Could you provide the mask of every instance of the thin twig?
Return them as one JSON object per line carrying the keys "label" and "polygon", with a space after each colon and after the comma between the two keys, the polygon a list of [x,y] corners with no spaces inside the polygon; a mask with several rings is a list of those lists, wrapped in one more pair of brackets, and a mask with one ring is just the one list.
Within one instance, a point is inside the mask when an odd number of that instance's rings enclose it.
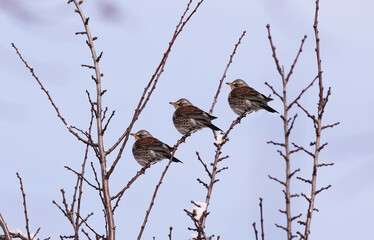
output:
{"label": "thin twig", "polygon": [[[83,193],[83,189],[82,191],[83,185],[83,177],[85,173],[86,161],[87,163],[88,155],[88,151],[89,149],[87,144],[86,147],[84,158],[82,165],[81,173],[81,177],[78,177],[79,187],[78,197],[77,201],[76,218],[75,225],[77,226],[75,230],[75,240],[78,240],[79,238],[79,227],[80,227],[82,223],[79,223],[80,214],[81,206],[81,201]],[[94,114],[92,110],[91,111],[91,117],[88,130],[89,135],[91,135],[93,121],[94,117]],[[71,209],[73,209],[74,205],[72,203]]]}
{"label": "thin twig", "polygon": [[173,147],[173,151],[170,158],[168,163],[161,175],[160,179],[155,188],[150,204],[146,212],[146,214],[142,225],[140,229],[140,231],[138,235],[137,240],[140,240],[142,236],[144,230],[148,220],[149,215],[151,211],[158,192],[158,190],[162,183],[163,179],[171,164],[175,153],[179,146],[184,142],[185,142],[186,138],[190,136],[191,134],[190,132],[181,137]]}
{"label": "thin twig", "polygon": [[31,240],[34,240],[36,236],[39,232],[41,228],[39,227],[33,236]]}
{"label": "thin twig", "polygon": [[290,81],[289,80],[289,79],[293,73],[294,68],[302,51],[303,46],[306,38],[307,38],[307,35],[304,35],[303,39],[301,40],[301,44],[298,52],[294,60],[293,64],[292,64],[289,72],[286,78],[286,82]]}
{"label": "thin twig", "polygon": [[202,164],[205,170],[209,177],[211,177],[211,175],[210,171],[209,171],[207,166],[203,161],[200,156],[199,152],[196,151],[196,154],[200,163]]}
{"label": "thin twig", "polygon": [[17,178],[19,179],[20,185],[20,189],[22,194],[24,210],[24,214],[25,218],[26,228],[28,239],[31,239],[31,236],[29,228],[29,220],[27,211],[26,196],[25,192],[24,191],[22,179],[19,174],[20,173],[16,172]]}
{"label": "thin twig", "polygon": [[243,31],[242,35],[239,38],[238,42],[235,44],[234,49],[231,55],[228,63],[225,69],[221,79],[219,82],[218,88],[215,96],[210,110],[209,113],[212,114],[213,112],[214,107],[217,101],[220,90],[222,86],[223,81],[226,77],[226,74],[232,62],[234,56],[236,52],[237,48],[240,44],[243,37],[245,36],[246,32],[247,31]]}
{"label": "thin twig", "polygon": [[101,83],[102,74],[99,67],[99,61],[101,57],[102,52],[98,58],[95,48],[94,42],[98,37],[92,37],[91,31],[88,24],[89,18],[85,16],[81,8],[79,0],[73,0],[76,10],[80,17],[84,26],[85,30],[85,34],[87,38],[86,42],[90,50],[93,64],[92,68],[94,69],[95,73],[95,77],[92,78],[95,80],[96,90],[96,109],[95,113],[97,130],[98,145],[98,149],[99,153],[98,155],[100,163],[102,190],[100,193],[100,195],[102,191],[102,198],[105,211],[105,217],[108,224],[108,240],[115,240],[115,226],[113,213],[111,203],[109,188],[109,181],[106,175],[107,171],[107,167],[106,152],[104,148],[103,131],[103,125],[102,118],[103,120],[102,101],[102,95],[103,93]]}
{"label": "thin twig", "polygon": [[30,239],[26,237],[19,232],[15,233],[14,232],[10,232],[11,237],[12,239],[17,238],[21,239],[22,240],[30,240]]}
{"label": "thin twig", "polygon": [[[283,120],[284,142],[277,144],[274,142],[269,142],[275,145],[279,145],[284,147],[284,151],[276,150],[284,159],[286,163],[286,180],[283,182],[276,178],[270,176],[268,177],[280,183],[285,187],[284,194],[285,194],[286,210],[285,212],[287,220],[287,227],[276,225],[278,227],[284,229],[287,233],[287,239],[290,240],[293,238],[292,229],[291,201],[291,189],[290,191],[291,183],[291,178],[294,173],[290,173],[291,166],[290,159],[290,155],[296,151],[290,151],[290,139],[289,141],[290,134],[296,120],[297,114],[292,118],[288,119],[289,111],[292,106],[303,94],[313,83],[314,81],[305,89],[301,93],[290,105],[288,105],[287,96],[287,85],[295,67],[301,53],[305,40],[307,36],[305,34],[301,42],[300,47],[288,73],[286,78],[283,65],[281,68],[281,66],[276,53],[276,49],[273,42],[269,24],[267,24],[268,37],[270,45],[272,51],[272,55],[277,69],[282,81],[282,94],[278,93],[269,83],[265,83],[273,92],[282,101],[284,110],[281,119]],[[291,124],[289,121],[292,119]]]}
{"label": "thin twig", "polygon": [[301,97],[314,83],[318,78],[318,74],[307,87],[303,89],[300,93],[290,105],[289,103],[288,109],[292,109],[291,108]]}
{"label": "thin twig", "polygon": [[284,73],[280,65],[278,58],[276,54],[276,48],[273,43],[272,37],[270,31],[270,25],[268,24],[267,23],[266,27],[268,31],[268,37],[271,47],[273,55],[272,55],[276,65],[278,71],[280,75],[282,75],[284,78]]}
{"label": "thin twig", "polygon": [[50,102],[55,110],[57,114],[57,115],[63,123],[74,136],[79,140],[91,146],[97,146],[97,144],[84,139],[78,135],[79,134],[72,130],[74,129],[66,122],[65,118],[61,115],[61,114],[58,108],[54,102],[48,91],[46,90],[36,74],[35,74],[34,70],[26,61],[22,56],[18,49],[15,45],[16,44],[12,43],[12,47],[15,49],[17,54],[21,60],[30,71],[35,80],[36,80],[43,91],[47,96]]}
{"label": "thin twig", "polygon": [[139,177],[144,174],[145,174],[146,169],[150,167],[150,165],[147,165],[144,167],[136,173],[136,174],[128,183],[121,191],[111,198],[113,200],[117,198],[118,198],[113,208],[113,212],[114,212],[116,208],[117,208],[122,197],[125,191],[130,188],[130,187],[137,179]]}
{"label": "thin twig", "polygon": [[88,229],[89,229],[96,235],[96,239],[104,239],[104,235],[101,235],[99,234],[90,226],[89,225],[87,222],[87,219],[88,218],[84,219],[81,217],[80,216],[81,221],[85,224]]}
{"label": "thin twig", "polygon": [[83,177],[81,173],[79,173],[76,171],[72,169],[68,166],[64,166],[66,169],[74,173],[80,178],[81,178],[90,186],[96,190],[101,191],[101,189],[90,182],[84,177]]}
{"label": "thin twig", "polygon": [[144,109],[157,85],[159,79],[164,70],[167,60],[174,44],[177,38],[182,31],[184,27],[194,14],[203,2],[204,0],[199,1],[196,6],[187,18],[185,20],[185,17],[190,7],[192,0],[190,0],[178,24],[177,25],[174,33],[167,49],[163,56],[159,65],[145,88],[137,106],[129,126],[128,126],[126,130],[113,146],[106,151],[106,154],[110,154],[123,140],[122,144],[115,160],[107,173],[106,177],[108,178],[112,173],[114,169],[118,163],[121,157],[123,151],[126,145],[131,130],[134,124],[138,118],[143,109]]}
{"label": "thin twig", "polygon": [[252,225],[254,229],[255,236],[256,240],[258,240],[258,232],[256,228],[256,224],[255,221]]}
{"label": "thin twig", "polygon": [[259,202],[260,211],[260,215],[261,231],[261,236],[262,240],[264,240],[264,225],[263,221],[264,223],[263,214],[263,207],[262,203],[263,199],[261,197],[260,200],[260,204]]}
{"label": "thin twig", "polygon": [[168,238],[169,236],[169,240],[172,240],[172,232],[173,228],[171,225],[169,229],[170,230],[169,233]]}
{"label": "thin twig", "polygon": [[1,214],[0,212],[0,226],[2,227],[4,234],[6,240],[11,240],[10,234],[6,223]]}

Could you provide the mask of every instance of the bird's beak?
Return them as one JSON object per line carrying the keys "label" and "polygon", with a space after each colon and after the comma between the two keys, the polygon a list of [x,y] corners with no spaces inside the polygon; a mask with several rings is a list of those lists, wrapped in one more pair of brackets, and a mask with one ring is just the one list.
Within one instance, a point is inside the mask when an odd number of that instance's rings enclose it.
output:
{"label": "bird's beak", "polygon": [[233,87],[235,86],[231,83],[227,82],[226,84],[232,87]]}
{"label": "bird's beak", "polygon": [[170,102],[168,103],[176,107],[178,104],[175,102]]}
{"label": "bird's beak", "polygon": [[133,136],[136,138],[137,136],[137,134],[131,133],[129,134]]}

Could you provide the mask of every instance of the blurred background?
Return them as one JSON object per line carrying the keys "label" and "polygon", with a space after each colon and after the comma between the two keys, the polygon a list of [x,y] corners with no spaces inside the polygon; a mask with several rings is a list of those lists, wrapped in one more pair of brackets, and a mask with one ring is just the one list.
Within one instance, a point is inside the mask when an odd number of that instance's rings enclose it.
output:
{"label": "blurred background", "polygon": [[[42,91],[11,47],[13,41],[50,93],[68,123],[84,129],[88,127],[90,113],[85,90],[94,91],[94,85],[91,79],[92,70],[80,67],[81,64],[91,64],[90,53],[83,36],[75,36],[74,32],[83,31],[81,20],[67,1],[25,0],[0,0],[0,83],[2,87],[0,98],[1,126],[0,143],[0,211],[11,230],[19,229],[25,233],[22,200],[16,171],[22,176],[27,197],[31,231],[41,227],[38,237],[55,239],[72,232],[69,222],[51,201],[61,202],[60,188],[64,188],[70,200],[76,177],[63,166],[79,169],[83,159],[85,146],[67,131]],[[247,31],[227,75],[226,82],[239,78],[267,96],[272,91],[263,82],[268,82],[277,89],[281,90],[281,79],[276,69],[267,37],[266,24],[270,24],[274,42],[280,62],[288,72],[304,34],[308,36],[289,85],[290,101],[317,75],[313,26],[316,1],[278,0],[252,0],[212,1],[206,0],[185,28],[177,40],[155,91],[132,131],[146,129],[156,137],[172,146],[181,136],[174,127],[172,121],[173,107],[167,103],[185,97],[202,109],[209,111],[220,80],[234,46],[243,30]],[[311,239],[363,239],[371,235],[374,191],[373,179],[374,159],[374,127],[371,120],[374,115],[373,75],[374,33],[372,28],[374,4],[371,0],[350,1],[346,0],[321,0],[319,22],[322,64],[325,88],[332,87],[332,94],[326,110],[324,124],[342,122],[338,127],[323,132],[322,141],[330,143],[320,154],[320,162],[335,163],[333,167],[319,169],[318,188],[332,184],[332,188],[318,195],[311,230]],[[89,16],[92,34],[99,37],[95,43],[97,52],[105,51],[99,66],[104,74],[103,88],[108,90],[103,99],[103,104],[116,112],[105,138],[106,149],[110,147],[127,128],[142,92],[160,62],[187,2],[167,0],[150,1],[86,0],[82,6],[85,15]],[[287,236],[284,231],[275,227],[274,223],[285,224],[285,217],[277,209],[284,209],[285,203],[281,186],[268,178],[269,174],[280,179],[285,177],[285,163],[268,140],[283,141],[282,122],[279,115],[261,111],[246,117],[231,133],[230,140],[223,148],[223,155],[231,156],[220,165],[230,167],[219,175],[220,181],[214,187],[207,224],[207,232],[225,239],[254,239],[252,223],[259,220],[258,197],[264,198],[265,238],[273,239]],[[196,133],[180,146],[176,154],[185,164],[173,164],[165,177],[142,239],[166,239],[172,225],[174,239],[188,239],[191,233],[187,228],[194,226],[182,209],[192,210],[191,200],[204,202],[206,191],[195,179],[199,177],[208,180],[204,170],[196,158],[195,152],[199,151],[203,160],[208,163],[214,159],[214,139],[210,130],[205,129]],[[165,161],[155,165],[139,178],[125,194],[115,214],[117,239],[135,239],[138,234],[156,184],[165,166]],[[140,168],[130,152],[134,139],[130,139],[111,181],[111,193],[117,193]],[[100,200],[94,191],[85,184],[84,189],[82,214],[95,213],[89,222],[101,233],[105,232]],[[230,88],[224,84],[213,114],[219,118],[213,123],[225,131],[236,117],[226,101]],[[311,120],[299,113],[291,138],[292,142],[307,146],[315,138]],[[298,153],[292,157],[292,169],[301,168],[300,176],[310,178],[312,161],[306,154]],[[299,101],[315,114],[317,107],[317,84]],[[303,213],[305,219],[306,201],[300,198],[292,201],[292,214]],[[310,195],[308,186],[294,179],[291,192]],[[281,113],[283,105],[277,98],[269,105]],[[89,160],[98,163],[92,151]],[[92,179],[92,172],[87,170],[87,178]],[[109,156],[109,162],[113,161],[115,154]],[[295,224],[295,232],[301,228]]]}

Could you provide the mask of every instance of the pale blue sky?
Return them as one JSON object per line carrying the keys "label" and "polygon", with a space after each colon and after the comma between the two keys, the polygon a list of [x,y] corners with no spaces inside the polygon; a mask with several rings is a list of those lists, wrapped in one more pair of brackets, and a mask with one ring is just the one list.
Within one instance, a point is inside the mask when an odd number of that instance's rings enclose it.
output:
{"label": "pale blue sky", "polygon": [[[26,189],[32,231],[42,227],[39,237],[57,239],[59,235],[72,233],[67,220],[51,202],[62,198],[59,189],[64,188],[70,197],[75,178],[62,167],[68,165],[78,170],[84,155],[84,146],[72,136],[58,118],[47,99],[16,55],[10,44],[14,42],[50,92],[69,124],[84,128],[88,126],[89,113],[85,90],[94,91],[90,70],[81,68],[79,64],[90,64],[90,54],[83,37],[73,34],[84,29],[79,18],[65,1],[1,1],[0,12],[0,80],[2,88],[0,99],[1,124],[0,147],[0,191],[0,211],[11,229],[20,228],[25,233],[21,196],[15,172],[20,172]],[[280,80],[272,59],[265,25],[269,23],[280,62],[288,69],[298,49],[302,36],[309,35],[290,83],[290,97],[294,96],[316,76],[313,30],[314,1],[282,0],[247,0],[217,1],[206,0],[176,42],[152,99],[132,130],[146,129],[163,142],[173,145],[180,136],[172,124],[171,116],[174,110],[168,102],[184,97],[204,110],[209,110],[218,84],[233,48],[243,30],[247,31],[227,75],[227,82],[240,77],[265,95],[272,93],[263,83],[267,81],[279,89]],[[320,25],[322,64],[326,89],[332,86],[332,94],[325,115],[325,123],[342,122],[339,127],[325,131],[322,140],[330,142],[321,155],[320,161],[336,163],[334,167],[321,169],[318,178],[318,186],[333,185],[331,189],[318,195],[316,206],[320,211],[313,216],[311,239],[364,239],[371,235],[374,193],[372,172],[374,168],[373,83],[372,73],[374,32],[372,28],[374,3],[368,0],[321,0]],[[110,1],[116,7],[109,9],[106,1],[87,1],[82,5],[86,15],[90,17],[91,31],[100,38],[95,42],[97,51],[104,51],[100,69],[104,72],[103,87],[109,91],[104,95],[104,105],[117,111],[106,136],[105,143],[107,148],[118,139],[128,124],[145,85],[155,70],[165,50],[187,1]],[[264,198],[264,208],[266,239],[285,237],[283,230],[275,228],[274,223],[284,223],[285,218],[277,211],[285,205],[280,185],[268,179],[268,174],[284,179],[284,165],[274,146],[265,143],[269,140],[282,140],[282,123],[279,116],[262,111],[248,116],[233,130],[229,142],[223,147],[223,155],[231,155],[222,165],[230,168],[219,176],[221,181],[215,185],[207,225],[207,232],[218,235],[223,239],[254,239],[251,223],[259,220],[258,197]],[[202,130],[193,135],[175,154],[184,164],[172,164],[161,188],[142,239],[166,239],[170,226],[174,227],[174,239],[188,239],[190,233],[186,228],[194,226],[182,209],[191,209],[190,200],[204,201],[206,191],[194,180],[198,177],[206,179],[204,171],[196,159],[195,151],[199,151],[204,161],[211,161],[214,155],[213,137],[210,130]],[[127,191],[115,215],[118,239],[136,239],[155,186],[165,165],[165,161],[155,165]],[[130,139],[111,181],[111,191],[115,193],[141,168],[132,157],[131,148],[134,140]],[[223,86],[214,114],[219,118],[213,123],[226,130],[236,116],[227,104],[228,86]],[[103,220],[100,202],[94,191],[85,186],[83,214],[96,211],[90,222],[102,232]],[[310,120],[299,114],[291,140],[300,144],[307,144],[314,138]],[[310,159],[301,153],[293,157],[293,169],[302,167],[301,177],[310,175]],[[307,107],[317,107],[315,86],[301,101]],[[304,199],[296,199],[291,210],[295,215],[306,212]],[[308,188],[295,180],[292,192],[299,193]],[[282,104],[276,99],[269,105],[281,112]],[[18,2],[23,8],[5,8]],[[101,10],[105,7],[113,17],[108,17]],[[98,162],[91,154],[90,161]]]}

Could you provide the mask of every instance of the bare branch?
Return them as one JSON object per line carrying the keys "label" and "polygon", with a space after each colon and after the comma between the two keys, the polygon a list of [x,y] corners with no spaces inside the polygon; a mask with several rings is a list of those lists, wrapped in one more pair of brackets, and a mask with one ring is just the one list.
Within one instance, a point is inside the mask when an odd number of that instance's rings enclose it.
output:
{"label": "bare branch", "polygon": [[332,128],[340,124],[340,122],[336,122],[336,123],[328,125],[323,126],[321,130],[327,129],[328,128]]}
{"label": "bare branch", "polygon": [[200,178],[195,179],[207,189],[209,189],[209,188],[208,184],[207,184],[200,179]]}
{"label": "bare branch", "polygon": [[270,179],[275,181],[279,183],[284,186],[286,186],[286,183],[276,178],[269,175],[268,176]]}
{"label": "bare branch", "polygon": [[31,239],[31,236],[29,226],[29,220],[27,211],[26,196],[25,192],[24,191],[22,179],[20,176],[18,172],[16,172],[17,178],[19,179],[20,185],[20,189],[22,194],[24,210],[24,214],[25,218],[26,228],[28,239]]}
{"label": "bare branch", "polygon": [[11,237],[14,238],[18,238],[22,240],[30,240],[26,237],[23,236],[25,235],[22,235],[19,231],[18,233],[10,232]]}
{"label": "bare branch", "polygon": [[190,132],[181,137],[173,147],[173,151],[170,158],[168,163],[163,172],[158,183],[157,184],[153,194],[152,199],[149,206],[148,211],[147,209],[146,214],[144,220],[137,238],[137,240],[140,240],[142,236],[144,230],[148,220],[149,215],[151,211],[158,192],[158,190],[162,183],[163,179],[171,164],[175,153],[180,145],[181,144],[186,141],[184,140],[192,134]]}
{"label": "bare branch", "polygon": [[53,200],[52,203],[56,205],[65,216],[69,219],[68,213],[58,204],[57,203],[57,202]]}
{"label": "bare branch", "polygon": [[121,191],[111,198],[113,200],[117,198],[118,198],[113,208],[113,212],[114,212],[116,208],[117,208],[122,197],[125,191],[136,181],[138,177],[144,174],[145,174],[146,169],[150,167],[150,165],[147,165],[137,172],[136,174],[128,183]]}
{"label": "bare branch", "polygon": [[297,220],[296,219],[301,217],[303,215],[301,214],[298,215],[293,217],[292,216],[291,221]]}
{"label": "bare branch", "polygon": [[289,178],[292,178],[294,174],[300,171],[300,168],[299,168],[295,170],[289,175]]}
{"label": "bare branch", "polygon": [[[81,217],[80,216],[81,221],[85,224],[87,228],[91,230],[91,233],[92,231],[95,235],[97,240],[98,239],[107,239],[103,237],[105,236],[103,235],[98,234],[87,222],[87,219],[90,215],[93,215],[93,213],[92,213],[86,217],[86,219],[84,219]],[[88,234],[85,235],[88,236]],[[82,230],[83,232],[83,229]]]}
{"label": "bare branch", "polygon": [[223,171],[228,169],[228,167],[224,167],[222,168],[218,170],[217,169],[217,174]]}
{"label": "bare branch", "polygon": [[316,150],[319,152],[326,146],[329,144],[327,142],[323,144]]}
{"label": "bare branch", "polygon": [[[272,38],[270,31],[270,25],[268,24],[267,23],[266,27],[268,31],[268,37],[271,47],[273,55],[272,55],[274,59],[277,69],[280,75],[282,75],[284,78],[284,72],[281,67],[278,59],[276,53],[276,48],[273,43]],[[275,92],[274,90],[273,92]]]}
{"label": "bare branch", "polygon": [[284,101],[283,97],[277,92],[275,91],[274,87],[269,84],[268,82],[265,82],[266,87],[267,86],[272,90],[273,94],[274,94],[282,101]]}
{"label": "bare branch", "polygon": [[84,233],[88,240],[92,240],[91,239],[88,233],[82,228],[81,232],[82,231]]}
{"label": "bare branch", "polygon": [[207,165],[203,162],[199,154],[200,153],[196,151],[196,156],[197,154],[198,159],[203,166],[206,172],[211,179],[211,174],[209,170],[208,169]]}
{"label": "bare branch", "polygon": [[322,162],[322,163],[317,165],[317,167],[331,166],[335,165],[333,164],[335,163],[326,163]]}
{"label": "bare branch", "polygon": [[298,194],[294,194],[290,195],[291,198],[300,197],[300,195]]}
{"label": "bare branch", "polygon": [[16,50],[16,52],[21,60],[30,71],[35,80],[36,80],[43,91],[47,96],[50,102],[54,108],[57,114],[57,115],[63,123],[74,136],[79,140],[91,146],[95,146],[98,144],[95,144],[89,141],[84,139],[77,134],[66,121],[64,117],[61,115],[59,110],[57,106],[56,106],[49,93],[44,87],[40,80],[39,79],[36,75],[33,68],[26,62],[17,48],[14,43],[12,43],[12,47]]}
{"label": "bare branch", "polygon": [[79,173],[72,169],[68,166],[64,166],[66,169],[74,173],[81,178],[90,186],[96,190],[101,191],[102,189],[89,182],[81,173]]}
{"label": "bare branch", "polygon": [[95,67],[93,66],[88,65],[84,64],[81,64],[82,67],[85,67],[91,69],[95,69]]}
{"label": "bare branch", "polygon": [[116,158],[113,163],[106,175],[106,178],[109,178],[120,159],[123,151],[126,145],[131,130],[134,124],[138,118],[143,109],[144,109],[157,85],[159,79],[164,70],[165,65],[172,48],[177,38],[182,31],[184,27],[194,14],[203,2],[205,0],[200,0],[187,18],[185,20],[185,17],[190,8],[192,1],[193,0],[189,0],[186,9],[182,15],[180,20],[176,27],[175,31],[169,44],[168,48],[164,54],[159,65],[145,88],[142,95],[136,108],[130,124],[126,130],[122,135],[112,147],[106,151],[106,154],[110,154],[123,140],[122,144]]}
{"label": "bare branch", "polygon": [[317,120],[314,115],[311,115],[302,105],[297,102],[295,102],[300,109],[303,110],[304,113],[312,120],[315,127],[316,127],[317,121]]}
{"label": "bare branch", "polygon": [[288,229],[280,225],[276,224],[274,225],[279,228],[284,230],[284,231],[288,232]]}
{"label": "bare branch", "polygon": [[307,38],[307,35],[304,35],[303,39],[301,40],[301,44],[298,52],[297,55],[294,60],[293,64],[292,64],[289,72],[285,80],[287,81],[285,82],[288,82],[291,75],[292,75],[293,71],[294,68],[302,51],[303,46],[306,38]]}
{"label": "bare branch", "polygon": [[263,211],[263,207],[262,203],[263,199],[261,198],[259,198],[260,202],[259,204],[260,210],[260,216],[261,230],[261,234],[262,240],[266,239],[264,237],[264,226]]}
{"label": "bare branch", "polygon": [[258,232],[256,228],[256,224],[255,221],[252,225],[254,229],[255,236],[256,240],[258,240]]}
{"label": "bare branch", "polygon": [[298,177],[296,178],[306,183],[312,184],[311,180],[305,179],[301,177]]}
{"label": "bare branch", "polygon": [[310,205],[311,202],[311,197],[309,196],[307,196],[303,193],[301,193],[301,196],[303,196],[305,200],[306,199],[309,203]]}
{"label": "bare branch", "polygon": [[278,146],[285,147],[285,144],[284,143],[280,143],[272,141],[268,141],[267,144],[272,144]]}
{"label": "bare branch", "polygon": [[318,74],[307,87],[303,89],[300,93],[291,104],[288,105],[288,110],[291,109],[294,104],[298,102],[298,101],[301,97],[314,83],[318,78]]}
{"label": "bare branch", "polygon": [[103,133],[106,131],[107,127],[115,113],[115,110],[113,110],[111,115],[108,120],[103,129]]}
{"label": "bare branch", "polygon": [[219,85],[215,96],[210,110],[209,113],[212,114],[213,112],[214,107],[217,101],[223,81],[226,77],[226,74],[232,62],[234,56],[236,52],[237,48],[240,44],[243,37],[245,36],[246,32],[247,31],[243,31],[243,32],[238,41],[235,45],[234,49],[231,55],[228,63],[225,69],[221,79],[219,82]]}
{"label": "bare branch", "polygon": [[2,228],[4,233],[5,239],[6,240],[11,240],[10,234],[6,223],[1,214],[0,212],[0,225]]}
{"label": "bare branch", "polygon": [[169,240],[172,240],[172,233],[173,227],[170,226],[169,231],[170,229],[169,233],[168,238],[169,236]]}
{"label": "bare branch", "polygon": [[307,150],[303,147],[301,146],[296,145],[298,144],[292,143],[295,148],[296,146],[296,148],[301,150],[308,154],[309,155],[314,158],[315,156],[316,155]]}
{"label": "bare branch", "polygon": [[315,192],[315,196],[316,195],[325,190],[329,189],[332,185],[328,185],[327,187],[323,187]]}
{"label": "bare branch", "polygon": [[287,136],[289,136],[294,125],[294,123],[298,115],[296,113],[292,119],[292,120],[291,124],[286,133]]}

